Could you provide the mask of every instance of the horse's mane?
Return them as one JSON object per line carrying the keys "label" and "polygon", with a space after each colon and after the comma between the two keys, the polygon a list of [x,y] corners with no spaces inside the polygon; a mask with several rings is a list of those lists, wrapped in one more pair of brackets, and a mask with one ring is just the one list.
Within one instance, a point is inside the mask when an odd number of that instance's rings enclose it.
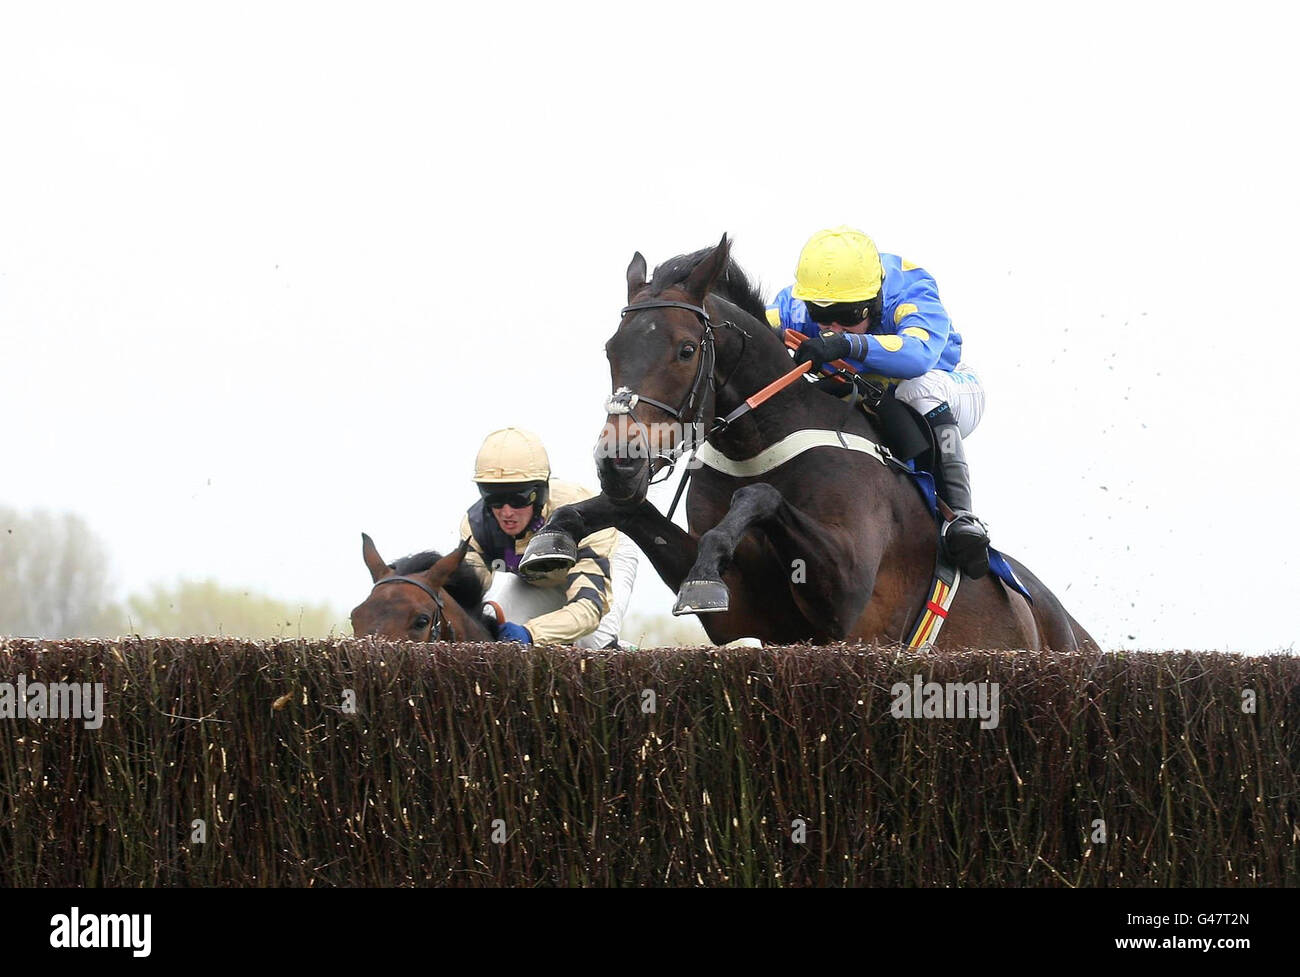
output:
{"label": "horse's mane", "polygon": [[[484,592],[483,586],[472,568],[462,562],[456,569],[444,585],[444,589],[466,610],[472,610],[482,603]],[[399,575],[408,575],[426,571],[442,558],[443,554],[430,550],[402,557],[390,565]]]}
{"label": "horse's mane", "polygon": [[[751,283],[747,275],[733,259],[728,257],[726,265],[715,281],[712,291],[729,301],[761,322],[766,321],[766,303],[757,284]],[[685,255],[680,255],[667,260],[656,267],[650,285],[651,295],[659,295],[669,286],[683,284],[696,266],[714,249],[710,247]]]}

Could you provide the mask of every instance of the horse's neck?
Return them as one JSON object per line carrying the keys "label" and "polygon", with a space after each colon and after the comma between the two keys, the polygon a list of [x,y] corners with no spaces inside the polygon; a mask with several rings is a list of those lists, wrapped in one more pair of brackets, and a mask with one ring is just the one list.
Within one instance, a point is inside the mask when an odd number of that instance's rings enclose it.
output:
{"label": "horse's neck", "polygon": [[443,613],[444,621],[453,630],[449,640],[474,642],[479,641],[491,641],[492,637],[484,625],[477,618],[476,613],[465,609],[446,589],[441,589],[440,594],[443,599]]}

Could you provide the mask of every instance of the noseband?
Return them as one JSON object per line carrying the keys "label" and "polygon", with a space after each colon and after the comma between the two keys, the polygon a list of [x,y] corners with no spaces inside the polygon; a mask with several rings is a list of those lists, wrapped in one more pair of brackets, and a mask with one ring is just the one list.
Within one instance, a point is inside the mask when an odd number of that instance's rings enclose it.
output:
{"label": "noseband", "polygon": [[437,610],[430,624],[430,640],[434,639],[435,634],[439,633],[445,624],[448,631],[450,640],[455,640],[455,631],[446,619],[443,601],[440,595],[421,580],[410,576],[390,576],[377,581],[372,588],[372,593],[380,586],[393,583],[408,583],[418,587],[434,600]]}
{"label": "noseband", "polygon": [[[715,328],[706,310],[701,306],[679,301],[657,300],[628,305],[621,310],[621,316],[648,309],[678,308],[695,313],[703,326],[699,360],[695,377],[681,405],[675,409],[660,401],[636,393],[627,387],[620,387],[606,400],[605,408],[608,415],[627,414],[642,430],[649,446],[648,433],[633,412],[637,404],[644,403],[662,410],[685,428],[688,432],[679,444],[665,453],[655,455],[653,459],[662,462],[663,480],[670,476],[676,463],[684,453],[694,450],[718,429],[716,425],[706,434],[699,436],[705,398],[703,394],[706,383],[710,391],[715,390],[714,369],[716,363]],[[747,334],[729,321],[723,321],[721,327],[734,329],[740,333],[744,342],[748,339]],[[745,351],[742,343],[741,357]]]}

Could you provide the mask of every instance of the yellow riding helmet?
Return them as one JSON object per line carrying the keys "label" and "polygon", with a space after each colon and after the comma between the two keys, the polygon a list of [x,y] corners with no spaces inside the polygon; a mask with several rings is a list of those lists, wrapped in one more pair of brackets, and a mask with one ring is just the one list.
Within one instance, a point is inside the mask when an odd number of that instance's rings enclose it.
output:
{"label": "yellow riding helmet", "polygon": [[546,482],[550,476],[549,459],[540,438],[532,432],[513,427],[509,427],[493,432],[486,437],[476,457],[473,481],[477,483],[507,483]]}
{"label": "yellow riding helmet", "polygon": [[795,273],[796,283],[791,293],[794,298],[820,305],[871,300],[879,293],[884,274],[878,250],[870,237],[861,231],[843,225],[816,232],[803,247]]}

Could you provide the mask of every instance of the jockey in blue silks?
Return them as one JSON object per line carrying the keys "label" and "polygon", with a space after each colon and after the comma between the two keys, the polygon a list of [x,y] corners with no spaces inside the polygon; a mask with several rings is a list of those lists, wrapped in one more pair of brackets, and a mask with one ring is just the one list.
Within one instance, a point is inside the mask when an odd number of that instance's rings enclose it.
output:
{"label": "jockey in blue silks", "polygon": [[944,550],[965,574],[976,579],[988,573],[988,529],[972,512],[970,477],[961,439],[973,431],[984,412],[985,392],[980,378],[962,359],[962,341],[940,300],[934,278],[924,269],[892,254],[881,254],[866,233],[844,226],[814,233],[799,256],[795,284],[781,291],[766,312],[773,329],[794,329],[809,337],[796,349],[796,362],[811,361],[817,371],[828,361],[842,359],[883,387],[893,387],[896,398],[914,407],[933,428],[938,451],[936,462],[945,484],[948,504],[956,516],[943,527]]}

